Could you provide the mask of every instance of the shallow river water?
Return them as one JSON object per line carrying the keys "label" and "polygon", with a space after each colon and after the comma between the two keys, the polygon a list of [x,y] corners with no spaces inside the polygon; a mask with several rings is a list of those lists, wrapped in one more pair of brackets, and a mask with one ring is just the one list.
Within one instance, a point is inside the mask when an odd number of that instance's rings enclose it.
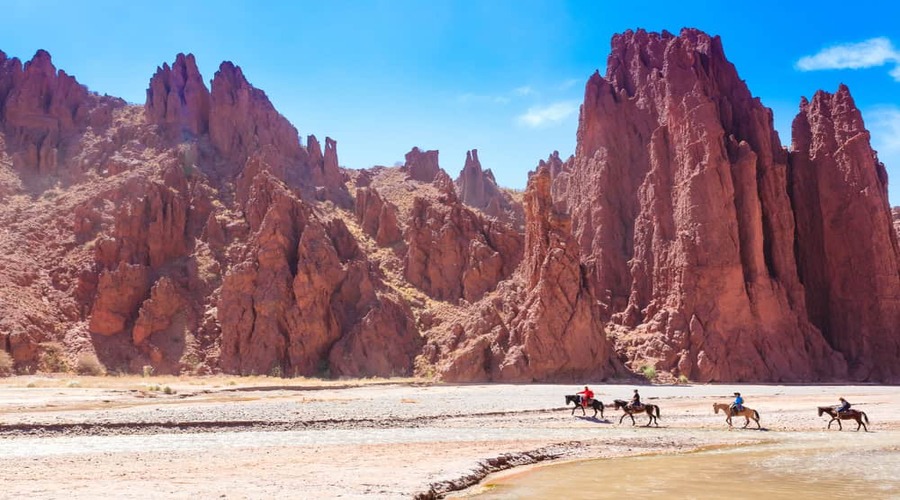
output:
{"label": "shallow river water", "polygon": [[891,432],[875,434],[815,434],[746,447],[714,449],[679,455],[659,455],[582,461],[536,468],[521,473],[508,475],[488,481],[481,493],[473,496],[480,499],[609,498],[687,498],[702,499],[745,498],[900,498],[900,433]]}

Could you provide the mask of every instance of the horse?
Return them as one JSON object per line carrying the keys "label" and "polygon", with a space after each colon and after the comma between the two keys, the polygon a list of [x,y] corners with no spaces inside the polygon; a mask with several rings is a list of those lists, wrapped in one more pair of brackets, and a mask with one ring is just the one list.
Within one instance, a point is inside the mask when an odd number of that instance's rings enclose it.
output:
{"label": "horse", "polygon": [[837,421],[840,430],[842,430],[842,426],[840,420],[856,420],[858,424],[857,431],[862,427],[867,432],[868,432],[866,424],[870,423],[865,412],[852,409],[838,413],[834,407],[830,406],[825,406],[823,407],[818,407],[818,416],[820,416],[827,413],[831,418],[828,424],[828,430],[833,421]]}
{"label": "horse", "polygon": [[[581,408],[584,416],[586,413],[582,404],[582,396],[578,395],[566,395],[565,398],[567,407],[571,402],[575,405],[572,409],[572,414],[573,416],[576,409]],[[596,399],[592,399],[590,403],[590,407],[593,408],[594,412],[593,418],[596,418],[598,411],[600,414],[601,418],[604,418],[604,406],[601,400]]]}
{"label": "horse", "polygon": [[616,409],[622,409],[624,412],[620,419],[620,424],[621,424],[625,416],[630,416],[634,426],[635,424],[634,413],[641,413],[646,412],[650,419],[647,424],[648,428],[653,422],[658,427],[658,419],[660,415],[660,411],[658,406],[653,404],[643,404],[640,409],[635,409],[629,406],[629,403],[623,400],[616,399],[614,402]]}
{"label": "horse", "polygon": [[741,416],[745,417],[745,424],[743,428],[747,427],[751,418],[755,421],[759,429],[761,429],[759,421],[760,417],[757,411],[747,407],[743,406],[742,410],[738,412],[733,412],[731,405],[724,403],[714,403],[713,407],[716,414],[721,410],[727,415],[726,421],[730,428],[732,425],[732,416]]}

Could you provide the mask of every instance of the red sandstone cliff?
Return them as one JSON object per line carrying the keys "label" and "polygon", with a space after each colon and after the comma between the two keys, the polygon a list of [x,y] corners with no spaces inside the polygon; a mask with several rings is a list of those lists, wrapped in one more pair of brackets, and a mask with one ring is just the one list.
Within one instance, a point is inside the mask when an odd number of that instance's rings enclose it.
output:
{"label": "red sandstone cliff", "polygon": [[475,208],[490,216],[504,220],[520,224],[524,216],[521,211],[521,205],[516,203],[510,194],[501,190],[497,184],[491,169],[483,170],[476,150],[467,151],[466,162],[455,183],[461,200],[467,205]]}
{"label": "red sandstone cliff", "polygon": [[846,376],[846,366],[807,318],[803,287],[797,272],[794,254],[794,222],[787,187],[787,158],[773,129],[771,112],[754,99],[724,55],[720,39],[694,30],[683,30],[680,36],[631,31],[613,38],[606,77],[594,74],[587,83],[579,124],[576,155],[570,172],[560,174],[580,245],[590,271],[590,282],[600,293],[617,335],[617,343],[636,367],[644,362],[696,380],[804,380]]}
{"label": "red sandstone cliff", "polygon": [[474,381],[483,380],[524,382],[604,379],[625,373],[604,333],[596,298],[588,285],[572,233],[569,215],[556,209],[552,200],[550,169],[541,166],[530,178],[525,196],[525,255],[514,279],[504,282],[496,292],[475,305],[470,312],[447,321],[439,327],[424,351],[426,359],[437,366],[442,378],[454,381]]}
{"label": "red sandstone cliff", "polygon": [[869,135],[847,87],[842,84],[836,93],[817,92],[811,102],[804,99],[793,125],[793,143],[790,158],[791,192],[797,225],[797,259],[810,319],[822,332],[831,346],[843,354],[849,362],[852,378],[860,380],[900,380],[900,370],[895,361],[900,358],[900,252],[887,197],[887,173],[870,146]]}

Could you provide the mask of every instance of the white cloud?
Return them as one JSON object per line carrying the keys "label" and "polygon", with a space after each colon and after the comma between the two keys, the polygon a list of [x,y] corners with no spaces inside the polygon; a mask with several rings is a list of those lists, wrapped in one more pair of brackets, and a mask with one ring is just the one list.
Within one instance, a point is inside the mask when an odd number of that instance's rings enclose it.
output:
{"label": "white cloud", "polygon": [[513,90],[513,94],[519,97],[523,97],[536,94],[536,92],[531,86],[522,86],[517,88]]}
{"label": "white cloud", "polygon": [[457,96],[457,102],[461,104],[467,104],[471,103],[482,104],[490,103],[495,104],[506,104],[510,102],[510,98],[502,95],[485,95],[468,93]]}
{"label": "white cloud", "polygon": [[562,101],[543,106],[530,107],[525,113],[517,117],[518,123],[529,127],[535,128],[554,123],[561,122],[579,110],[579,101],[569,100],[571,101]]}
{"label": "white cloud", "polygon": [[900,154],[900,107],[894,106],[880,106],[867,111],[864,118],[872,136],[873,147],[881,153],[887,153]]}
{"label": "white cloud", "polygon": [[558,85],[558,89],[562,91],[567,90],[571,88],[582,81],[581,79],[573,78],[564,81]]}
{"label": "white cloud", "polygon": [[[822,50],[815,55],[801,57],[796,64],[796,68],[802,71],[810,71],[830,69],[855,69],[875,67],[893,63],[900,63],[900,51],[896,50],[889,39],[884,37],[878,37],[861,42],[836,45]],[[890,74],[895,80],[900,81],[900,64],[891,70]]]}

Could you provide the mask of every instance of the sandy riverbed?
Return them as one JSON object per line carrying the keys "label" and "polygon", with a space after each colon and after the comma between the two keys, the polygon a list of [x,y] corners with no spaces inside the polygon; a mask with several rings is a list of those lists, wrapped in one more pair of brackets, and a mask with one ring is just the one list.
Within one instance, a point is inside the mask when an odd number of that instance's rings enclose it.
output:
{"label": "sandy riverbed", "polygon": [[[492,472],[577,459],[691,451],[701,447],[757,444],[793,446],[825,436],[827,419],[816,417],[815,406],[835,403],[843,395],[868,415],[878,439],[900,443],[900,387],[878,386],[697,385],[640,387],[644,400],[661,405],[660,428],[643,428],[647,416],[637,416],[639,426],[618,422],[619,413],[607,408],[604,419],[583,418],[563,408],[563,395],[579,389],[572,385],[430,385],[407,381],[320,382],[258,378],[116,379],[14,377],[0,381],[0,498],[272,498],[403,498],[443,494],[473,485]],[[713,401],[726,402],[737,389],[762,416],[763,431],[727,430],[723,416],[712,414]],[[633,386],[592,385],[602,402],[629,397]],[[857,425],[845,423],[843,434],[850,434]]]}

